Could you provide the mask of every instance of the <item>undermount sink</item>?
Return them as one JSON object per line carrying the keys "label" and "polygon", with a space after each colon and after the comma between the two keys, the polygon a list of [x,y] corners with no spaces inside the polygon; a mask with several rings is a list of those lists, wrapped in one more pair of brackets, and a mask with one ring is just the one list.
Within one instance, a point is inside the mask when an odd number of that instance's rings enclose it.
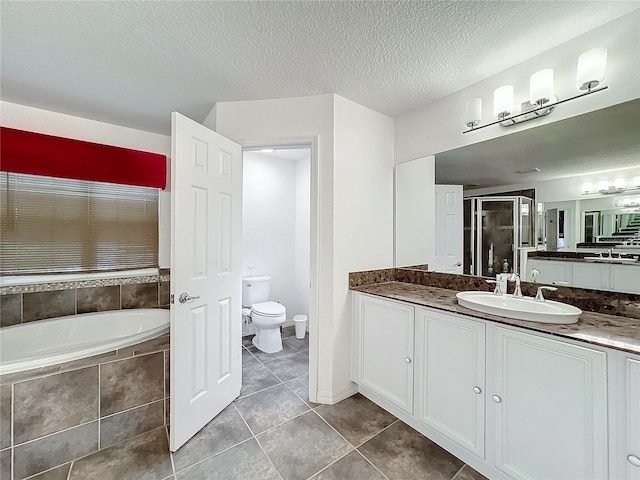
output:
{"label": "undermount sink", "polygon": [[548,300],[543,302],[537,301],[529,297],[514,297],[510,295],[495,295],[491,292],[477,291],[469,291],[456,293],[459,304],[467,308],[485,313],[516,319],[553,324],[566,324],[577,323],[582,311],[576,307],[562,303]]}

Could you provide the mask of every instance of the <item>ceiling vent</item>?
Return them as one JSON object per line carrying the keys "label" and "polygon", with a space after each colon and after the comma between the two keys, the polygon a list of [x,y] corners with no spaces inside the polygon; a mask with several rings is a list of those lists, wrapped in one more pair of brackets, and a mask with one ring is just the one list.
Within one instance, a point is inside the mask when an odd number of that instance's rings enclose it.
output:
{"label": "ceiling vent", "polygon": [[518,170],[514,173],[523,174],[527,174],[540,172],[540,169],[538,168],[530,168],[528,169],[524,169]]}

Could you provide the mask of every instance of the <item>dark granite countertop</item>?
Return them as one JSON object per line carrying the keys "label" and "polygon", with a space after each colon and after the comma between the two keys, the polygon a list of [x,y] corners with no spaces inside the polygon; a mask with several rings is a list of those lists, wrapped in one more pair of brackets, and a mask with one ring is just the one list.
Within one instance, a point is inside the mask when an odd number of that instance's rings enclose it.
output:
{"label": "dark granite countertop", "polygon": [[637,354],[640,354],[640,320],[636,319],[583,311],[578,323],[566,325],[547,324],[507,318],[475,311],[458,305],[456,298],[456,290],[425,286],[394,281],[356,287],[352,287],[351,290],[396,300],[402,301],[455,313],[544,333]]}

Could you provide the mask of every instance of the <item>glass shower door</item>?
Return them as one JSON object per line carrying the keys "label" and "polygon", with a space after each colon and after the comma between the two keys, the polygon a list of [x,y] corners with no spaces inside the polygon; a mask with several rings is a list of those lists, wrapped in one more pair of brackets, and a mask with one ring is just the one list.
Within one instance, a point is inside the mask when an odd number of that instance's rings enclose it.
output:
{"label": "glass shower door", "polygon": [[476,275],[488,276],[492,277],[499,273],[516,271],[515,267],[515,245],[519,245],[518,233],[514,227],[518,223],[516,217],[516,199],[477,199],[478,227],[476,233]]}

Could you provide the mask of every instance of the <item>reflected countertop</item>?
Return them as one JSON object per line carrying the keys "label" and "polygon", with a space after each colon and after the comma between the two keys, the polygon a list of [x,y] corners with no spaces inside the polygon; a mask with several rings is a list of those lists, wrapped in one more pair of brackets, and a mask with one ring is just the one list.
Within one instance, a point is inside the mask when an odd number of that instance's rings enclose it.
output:
{"label": "reflected countertop", "polygon": [[394,281],[350,288],[351,290],[446,311],[544,333],[637,354],[640,354],[640,320],[624,317],[583,311],[578,322],[574,324],[565,325],[540,323],[507,318],[475,311],[458,305],[456,298],[456,290],[425,286]]}

